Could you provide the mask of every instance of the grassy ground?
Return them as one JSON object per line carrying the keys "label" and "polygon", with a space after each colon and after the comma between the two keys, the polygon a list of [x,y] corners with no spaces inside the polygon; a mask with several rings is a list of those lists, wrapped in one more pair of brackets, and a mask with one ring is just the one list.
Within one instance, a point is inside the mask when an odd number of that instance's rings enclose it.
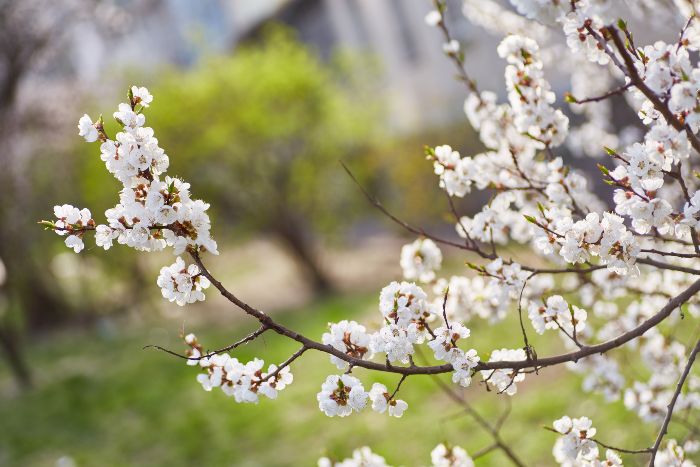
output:
{"label": "grassy ground", "polygon": [[[292,368],[296,381],[274,401],[264,400],[258,405],[239,405],[219,391],[205,393],[195,381],[196,370],[165,354],[140,349],[146,343],[158,343],[180,350],[177,325],[153,322],[117,327],[99,332],[63,334],[33,344],[29,357],[38,379],[35,390],[18,394],[8,390],[12,384],[5,368],[0,366],[0,466],[53,466],[61,456],[70,456],[78,466],[157,465],[169,466],[270,465],[314,465],[319,455],[345,457],[357,446],[368,445],[396,465],[426,465],[432,446],[445,440],[474,452],[489,445],[489,437],[437,390],[429,377],[411,377],[405,382],[400,395],[409,403],[409,409],[401,420],[368,412],[342,419],[325,417],[317,408],[315,395],[325,377],[336,370],[324,355],[310,353]],[[648,445],[655,435],[655,427],[640,423],[636,416],[626,411],[620,402],[607,406],[600,398],[579,392],[580,380],[561,368],[529,376],[514,399],[512,414],[502,433],[528,465],[552,465],[551,449],[555,436],[540,428],[564,414],[575,416],[586,414],[592,418],[602,441],[633,448]],[[374,315],[375,295],[329,299],[306,309],[287,312],[279,318],[305,334],[320,337],[327,322],[353,313],[357,319]],[[474,326],[471,340],[484,359],[494,344],[519,346],[520,338],[515,316],[509,322],[493,329]],[[236,351],[239,360],[261,355],[268,362],[281,361],[297,348],[295,344],[270,334],[264,340]],[[506,396],[499,396],[476,383],[465,395],[484,415],[493,420],[506,406]],[[242,323],[231,329],[196,329],[201,341],[213,348],[230,343],[253,329],[253,323]],[[379,379],[392,388],[398,378],[391,375],[371,375],[360,369],[355,372],[367,387]],[[480,459],[477,465],[499,466],[508,464],[497,450]],[[556,351],[556,338],[534,341],[540,356]],[[626,456],[627,465],[641,465],[642,459]],[[513,335],[504,335],[504,329],[512,331]]]}

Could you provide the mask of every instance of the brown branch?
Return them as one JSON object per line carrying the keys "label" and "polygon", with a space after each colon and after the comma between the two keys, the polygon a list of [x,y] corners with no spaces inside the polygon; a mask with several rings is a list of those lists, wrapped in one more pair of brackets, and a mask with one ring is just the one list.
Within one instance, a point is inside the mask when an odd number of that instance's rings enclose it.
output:
{"label": "brown branch", "polygon": [[[471,79],[467,73],[463,54],[461,52],[447,54],[457,69],[459,75],[459,79],[465,83],[469,93],[474,93],[478,96],[478,90],[475,81]],[[440,0],[434,0],[433,2],[436,8],[441,15],[441,19],[437,25],[441,32],[442,32],[445,43],[450,43],[453,39],[452,35],[444,20],[444,13],[446,9],[445,1]]]}
{"label": "brown branch", "polygon": [[390,400],[394,399],[394,398],[398,392],[402,384],[408,376],[409,375],[404,374],[399,381],[396,388],[390,396],[389,398]]}
{"label": "brown branch", "polygon": [[655,249],[642,249],[641,252],[644,253],[651,253],[656,254],[662,256],[669,256],[681,258],[696,258],[700,257],[697,253],[690,253],[668,252]]}
{"label": "brown branch", "polygon": [[536,358],[536,353],[533,347],[530,345],[524,323],[522,308],[522,300],[525,289],[529,280],[537,274],[533,272],[523,281],[523,286],[519,294],[518,301],[518,310],[519,324],[521,329],[522,337],[523,335],[524,348],[528,360]]}
{"label": "brown branch", "polygon": [[512,406],[511,397],[503,399],[506,401],[506,407],[504,411],[498,419],[495,424],[494,427],[496,430],[500,430],[504,424],[507,419],[510,415],[512,408]]}
{"label": "brown branch", "polygon": [[599,102],[616,95],[621,95],[633,85],[632,83],[628,83],[599,96],[582,99],[577,99],[570,94],[567,94],[574,104],[582,104],[594,102]]}
{"label": "brown branch", "polygon": [[638,258],[637,263],[648,265],[656,267],[660,269],[672,270],[686,273],[694,275],[700,275],[700,270],[692,268],[681,266],[654,260],[649,258]]}
{"label": "brown branch", "polygon": [[608,449],[622,453],[631,454],[645,454],[651,452],[651,448],[649,448],[637,449],[639,450],[621,448],[609,445],[602,442],[594,438],[590,439],[603,448]]}
{"label": "brown branch", "polygon": [[464,233],[465,239],[465,247],[472,247],[478,250],[478,246],[475,240],[470,237],[468,230],[463,223],[461,218],[458,213],[455,205],[452,198],[449,193],[445,192],[451,212],[457,223]]}
{"label": "brown branch", "polygon": [[479,250],[469,246],[429,234],[421,228],[415,227],[397,217],[387,210],[377,198],[368,192],[344,163],[340,161],[341,165],[371,204],[391,220],[409,232],[428,238],[436,242],[464,250],[473,251],[488,259],[496,259],[491,255],[484,253]]}
{"label": "brown branch", "polygon": [[444,321],[447,328],[447,329],[451,329],[451,326],[448,320],[446,309],[447,302],[449,293],[449,285],[448,285],[445,291],[442,304],[442,312]]}
{"label": "brown branch", "polygon": [[205,358],[231,350],[254,340],[270,328],[264,324],[259,328],[239,341],[217,350],[208,352],[198,357],[191,357],[184,355],[178,353],[162,347],[158,345],[147,345],[142,348],[144,350],[149,348],[153,348],[184,359],[189,360],[198,361]]}
{"label": "brown branch", "polygon": [[[621,448],[609,445],[598,440],[594,438],[588,438],[589,440],[594,442],[603,448],[608,449],[622,453],[633,454],[645,454],[651,452],[651,448],[646,448],[637,450]],[[542,428],[555,434],[560,435],[563,434],[551,427],[545,426]]]}
{"label": "brown branch", "polygon": [[[258,310],[241,300],[225,288],[221,282],[214,278],[202,262],[197,251],[190,251],[191,255],[203,274],[223,296],[242,310],[276,332],[300,343],[308,349],[314,349],[338,357],[354,366],[379,371],[410,375],[419,374],[437,374],[450,372],[454,370],[451,364],[447,364],[432,366],[411,366],[407,367],[382,364],[353,357],[333,347],[310,339],[276,322],[268,315]],[[687,301],[700,290],[700,279],[669,301],[662,309],[650,318],[631,330],[624,333],[615,338],[596,345],[587,346],[577,351],[549,357],[528,360],[514,361],[479,362],[474,371],[501,369],[519,370],[533,368],[541,368],[568,362],[574,362],[591,355],[608,352],[640,336],[666,319],[674,310]]]}

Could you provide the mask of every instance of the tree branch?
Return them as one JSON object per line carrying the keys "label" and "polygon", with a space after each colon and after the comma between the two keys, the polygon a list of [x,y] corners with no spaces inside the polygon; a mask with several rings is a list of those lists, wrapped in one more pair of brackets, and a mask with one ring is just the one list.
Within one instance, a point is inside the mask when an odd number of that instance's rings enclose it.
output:
{"label": "tree branch", "polygon": [[[374,370],[408,375],[421,374],[437,374],[450,372],[454,369],[451,364],[447,364],[432,366],[411,366],[407,367],[376,363],[353,357],[333,347],[310,339],[276,322],[268,315],[245,303],[225,288],[222,283],[213,277],[203,264],[199,255],[196,251],[190,251],[191,255],[205,277],[219,290],[222,295],[246,313],[276,332],[300,343],[308,349],[314,349],[337,357],[349,363],[353,366]],[[479,362],[474,371],[501,369],[519,370],[533,368],[541,368],[568,362],[574,362],[591,355],[604,353],[616,348],[640,336],[663,321],[675,310],[688,300],[700,290],[700,279],[672,299],[658,312],[650,318],[631,330],[624,333],[613,339],[596,345],[587,346],[577,351],[544,358],[516,361]]]}
{"label": "tree branch", "polygon": [[184,355],[178,353],[162,347],[158,345],[147,345],[142,348],[144,350],[149,348],[153,348],[184,359],[189,360],[198,361],[236,348],[254,340],[270,328],[263,324],[261,327],[239,341],[217,350],[208,352],[198,357],[191,357]]}

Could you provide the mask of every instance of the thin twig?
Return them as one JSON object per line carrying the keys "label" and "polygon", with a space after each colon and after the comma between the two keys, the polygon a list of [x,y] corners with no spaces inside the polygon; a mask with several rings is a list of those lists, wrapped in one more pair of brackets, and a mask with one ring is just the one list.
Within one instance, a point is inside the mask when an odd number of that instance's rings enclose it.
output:
{"label": "thin twig", "polygon": [[396,388],[390,396],[389,398],[390,400],[394,399],[394,398],[398,392],[401,386],[404,381],[408,376],[409,375],[404,374],[399,381]]}
{"label": "thin twig", "polygon": [[261,379],[261,381],[266,381],[277,376],[281,370],[290,365],[294,361],[303,355],[308,349],[306,346],[303,346],[293,354],[286,360],[281,364],[272,372]]}
{"label": "thin twig", "polygon": [[239,341],[217,350],[208,352],[198,357],[192,357],[175,352],[157,345],[147,345],[142,348],[143,349],[153,348],[167,353],[187,360],[197,361],[234,349],[255,339],[269,329],[269,327],[263,324],[261,327]]}
{"label": "thin twig", "polygon": [[688,359],[688,361],[680,378],[678,381],[675,391],[671,400],[667,407],[667,412],[660,430],[651,451],[651,456],[649,466],[653,467],[657,452],[666,433],[672,417],[674,408],[678,398],[681,392],[686,379],[690,372],[698,352],[700,351],[700,340],[699,338]]}
{"label": "thin twig", "polygon": [[612,446],[602,442],[594,438],[590,439],[603,448],[608,449],[622,453],[631,454],[646,454],[650,452],[652,448],[634,449],[628,449]]}
{"label": "thin twig", "polygon": [[582,104],[594,102],[599,102],[606,99],[616,95],[620,95],[634,85],[632,83],[628,83],[606,93],[596,97],[592,97],[583,99],[577,99],[569,94],[570,98],[573,99],[573,103],[578,104]]}
{"label": "thin twig", "polygon": [[[429,234],[421,228],[415,227],[397,217],[387,210],[383,205],[376,197],[369,193],[344,163],[340,161],[341,165],[371,204],[375,206],[379,210],[386,216],[394,222],[410,232],[430,239],[436,242],[458,248],[464,250],[479,252],[469,246]],[[484,256],[490,259],[496,259],[488,255]]]}
{"label": "thin twig", "polygon": [[470,415],[479,426],[490,434],[498,448],[502,450],[512,463],[519,467],[524,467],[525,465],[508,445],[501,438],[499,430],[496,429],[477,411],[459,394],[446,384],[438,377],[434,375],[433,380],[449,398],[463,406],[467,414]]}
{"label": "thin twig", "polygon": [[484,456],[497,449],[499,449],[499,445],[495,443],[491,445],[481,449],[475,452],[471,457],[474,460]]}

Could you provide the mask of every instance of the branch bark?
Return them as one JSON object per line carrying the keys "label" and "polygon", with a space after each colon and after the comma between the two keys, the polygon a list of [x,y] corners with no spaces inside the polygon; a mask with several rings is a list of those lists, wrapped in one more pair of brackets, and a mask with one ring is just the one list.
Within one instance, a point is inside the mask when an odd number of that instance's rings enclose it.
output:
{"label": "branch bark", "polygon": [[[220,281],[213,277],[204,265],[198,253],[194,250],[191,255],[203,274],[225,298],[249,315],[257,319],[261,324],[278,333],[300,343],[308,349],[317,350],[337,357],[349,363],[354,367],[360,367],[372,370],[408,375],[445,373],[453,371],[452,364],[447,364],[432,366],[412,366],[406,367],[383,364],[364,360],[353,357],[329,345],[325,345],[302,335],[273,320],[270,316],[246,303],[227,290]],[[663,321],[676,309],[686,302],[700,290],[700,278],[685,290],[673,298],[656,314],[636,327],[608,341],[595,345],[583,347],[577,351],[544,358],[514,361],[481,362],[475,367],[475,371],[502,369],[520,370],[533,368],[537,369],[568,362],[575,362],[583,358],[596,354],[601,354],[619,347],[643,334]]]}

